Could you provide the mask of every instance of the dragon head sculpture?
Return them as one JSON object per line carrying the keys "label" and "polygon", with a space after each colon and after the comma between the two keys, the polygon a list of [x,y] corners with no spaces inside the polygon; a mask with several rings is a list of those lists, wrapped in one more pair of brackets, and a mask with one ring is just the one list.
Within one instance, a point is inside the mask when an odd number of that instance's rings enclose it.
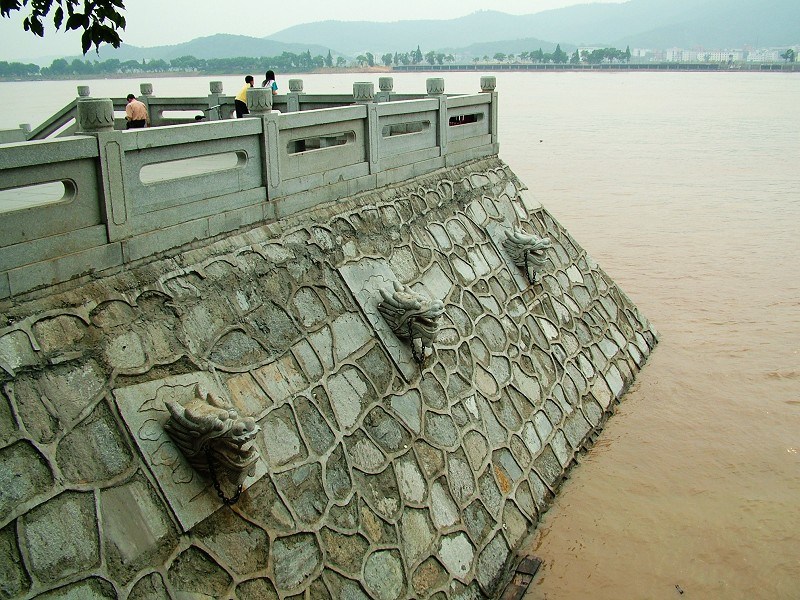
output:
{"label": "dragon head sculpture", "polygon": [[432,299],[416,292],[407,286],[393,282],[393,289],[389,291],[381,289],[380,292],[383,299],[378,305],[378,309],[394,332],[399,338],[409,340],[412,345],[412,352],[418,362],[431,352],[433,344],[440,325],[440,318],[444,312],[444,305],[439,299]]}
{"label": "dragon head sculpture", "polygon": [[165,402],[170,416],[164,427],[167,432],[194,469],[204,475],[222,475],[234,485],[240,485],[247,476],[254,476],[259,453],[253,442],[260,428],[251,417],[240,417],[232,404],[215,394],[210,393],[198,384],[195,388],[194,397],[183,405],[173,401]]}
{"label": "dragon head sculpture", "polygon": [[524,233],[523,231],[515,229],[513,231],[506,229],[504,232],[507,239],[502,243],[515,265],[523,269],[530,282],[534,281],[536,273],[546,262],[546,257],[544,251],[552,246],[550,238],[540,238],[534,235]]}

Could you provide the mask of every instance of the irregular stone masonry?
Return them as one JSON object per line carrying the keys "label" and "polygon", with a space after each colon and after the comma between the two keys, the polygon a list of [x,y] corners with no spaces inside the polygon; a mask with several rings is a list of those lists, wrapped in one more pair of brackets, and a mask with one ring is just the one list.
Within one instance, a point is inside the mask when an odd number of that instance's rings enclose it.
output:
{"label": "irregular stone masonry", "polygon": [[[485,598],[498,594],[524,540],[552,499],[576,455],[590,442],[656,343],[655,333],[633,304],[545,209],[524,201],[524,187],[499,159],[490,158],[327,206],[124,272],[5,306],[0,337],[0,596],[7,598],[157,598]],[[197,381],[213,387],[259,423],[263,472],[231,509],[216,502],[213,489],[186,469],[159,427],[164,401],[189,394]],[[402,285],[423,285],[447,307],[433,353],[421,369],[383,331],[355,272],[392,274]],[[502,229],[512,227],[552,240],[545,266],[532,287],[501,250]]]}

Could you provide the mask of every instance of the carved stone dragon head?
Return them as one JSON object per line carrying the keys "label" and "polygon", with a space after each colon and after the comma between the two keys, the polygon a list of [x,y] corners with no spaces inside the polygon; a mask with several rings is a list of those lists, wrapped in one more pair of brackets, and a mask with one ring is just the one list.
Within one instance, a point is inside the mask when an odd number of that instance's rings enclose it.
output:
{"label": "carved stone dragon head", "polygon": [[416,292],[407,286],[393,282],[393,290],[389,291],[381,289],[380,292],[383,299],[378,305],[378,309],[394,332],[400,338],[410,341],[416,358],[415,344],[419,345],[419,351],[423,357],[431,350],[440,324],[440,318],[444,312],[444,305],[439,299],[432,299]]}
{"label": "carved stone dragon head", "polygon": [[[164,428],[195,470],[204,475],[209,475],[212,469],[220,475],[224,475],[229,481],[237,485],[241,484],[247,476],[254,476],[256,463],[259,457],[258,451],[253,442],[260,428],[251,417],[240,417],[232,404],[215,394],[208,392],[198,384],[195,388],[194,397],[183,405],[173,401],[165,402],[171,418],[165,423]],[[210,460],[215,463],[209,467]]]}
{"label": "carved stone dragon head", "polygon": [[529,281],[533,282],[537,271],[543,267],[546,262],[546,257],[544,251],[552,246],[550,238],[540,238],[534,235],[516,229],[512,231],[507,229],[504,232],[506,236],[503,245],[515,265],[523,269],[527,276]]}

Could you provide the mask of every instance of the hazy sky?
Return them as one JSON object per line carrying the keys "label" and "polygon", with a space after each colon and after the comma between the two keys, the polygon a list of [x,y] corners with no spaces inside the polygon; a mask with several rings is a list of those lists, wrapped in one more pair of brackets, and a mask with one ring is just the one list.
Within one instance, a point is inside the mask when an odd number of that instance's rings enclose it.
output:
{"label": "hazy sky", "polygon": [[[125,43],[145,47],[174,44],[217,33],[241,34],[256,37],[265,37],[293,25],[326,20],[357,21],[386,21],[457,18],[485,8],[513,14],[530,14],[577,4],[598,3],[578,0],[404,0],[400,2],[385,2],[377,0],[304,0],[276,3],[252,0],[125,0],[127,26],[121,37]],[[1,60],[10,61],[58,55],[80,54],[79,35],[54,32],[51,26],[42,40],[22,30],[22,10],[7,18],[0,18]],[[601,0],[605,3],[619,3],[625,0]]]}

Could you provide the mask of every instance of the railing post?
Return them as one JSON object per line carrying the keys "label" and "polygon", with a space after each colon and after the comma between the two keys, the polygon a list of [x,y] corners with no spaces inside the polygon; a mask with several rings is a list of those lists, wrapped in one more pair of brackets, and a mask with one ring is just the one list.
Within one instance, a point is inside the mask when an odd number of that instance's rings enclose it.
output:
{"label": "railing post", "polygon": [[140,83],[140,95],[138,99],[145,104],[149,120],[149,126],[154,126],[161,125],[161,114],[153,114],[150,99],[153,95],[153,87],[152,83]]}
{"label": "railing post", "polygon": [[356,104],[366,105],[367,111],[367,116],[366,139],[364,141],[370,173],[376,173],[378,169],[379,153],[380,133],[378,130],[378,120],[377,107],[375,100],[374,84],[371,82],[355,82],[353,85],[353,97]]}
{"label": "railing post", "polygon": [[281,113],[272,110],[273,94],[271,88],[259,88],[253,87],[248,89],[246,94],[249,118],[259,118],[262,123],[262,133],[260,141],[262,156],[262,179],[267,191],[267,200],[271,199],[279,194],[281,181],[280,174],[278,131],[278,123],[277,118]]}
{"label": "railing post", "polygon": [[106,131],[112,131],[114,128],[114,112],[113,103],[110,98],[102,98],[80,97],[77,102],[77,123],[78,133],[92,135]]}
{"label": "railing post", "polygon": [[247,106],[252,116],[259,116],[271,112],[272,108],[273,96],[271,88],[260,88],[252,87],[247,90],[246,99],[247,97]]}
{"label": "railing post", "polygon": [[426,81],[427,96],[439,99],[439,125],[437,131],[437,144],[440,148],[440,156],[444,157],[447,153],[448,123],[447,104],[447,98],[445,95],[445,86],[443,78],[428,78]]}
{"label": "railing post", "polygon": [[372,82],[355,82],[353,85],[353,98],[355,103],[360,104],[366,104],[374,102],[375,98],[374,85]]}
{"label": "railing post", "polygon": [[393,89],[393,77],[379,77],[379,91],[376,95],[375,100],[377,102],[386,102],[390,101]]}
{"label": "railing post", "polygon": [[[221,101],[221,97],[223,94],[223,83],[220,81],[210,81],[210,93],[208,97],[208,107],[209,105],[208,118],[211,121],[220,120],[224,118],[222,112]],[[217,110],[212,110],[215,106]]]}
{"label": "railing post", "polygon": [[19,128],[21,129],[26,140],[29,139],[32,131],[32,126],[28,123],[21,123],[23,124],[19,124]]}
{"label": "railing post", "polygon": [[287,112],[300,112],[300,95],[303,94],[303,79],[289,79],[288,83],[289,87],[289,92],[287,95]]}
{"label": "railing post", "polygon": [[498,128],[498,98],[496,90],[496,76],[482,76],[480,82],[481,92],[491,94],[490,117],[489,127],[491,136],[491,143],[496,144],[498,140],[498,136],[497,132]]}

